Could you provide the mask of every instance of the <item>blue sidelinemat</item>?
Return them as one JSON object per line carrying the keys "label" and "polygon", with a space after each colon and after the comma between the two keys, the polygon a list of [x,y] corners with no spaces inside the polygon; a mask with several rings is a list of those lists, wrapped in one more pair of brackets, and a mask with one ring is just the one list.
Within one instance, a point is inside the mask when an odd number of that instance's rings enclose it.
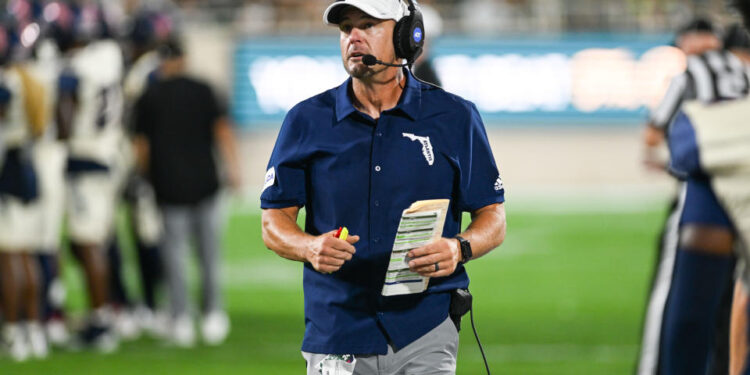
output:
{"label": "blue sidelinemat", "polygon": [[[666,34],[567,33],[543,35],[511,35],[498,38],[479,38],[464,36],[445,37],[432,41],[430,56],[444,88],[476,103],[486,122],[492,126],[507,124],[581,124],[600,125],[641,123],[645,118],[649,107],[657,102],[671,75],[680,70],[683,58],[676,49],[667,47],[672,37]],[[297,102],[341,83],[347,77],[342,65],[337,37],[266,37],[238,41],[234,52],[232,114],[237,123],[247,128],[278,127],[288,110]]]}

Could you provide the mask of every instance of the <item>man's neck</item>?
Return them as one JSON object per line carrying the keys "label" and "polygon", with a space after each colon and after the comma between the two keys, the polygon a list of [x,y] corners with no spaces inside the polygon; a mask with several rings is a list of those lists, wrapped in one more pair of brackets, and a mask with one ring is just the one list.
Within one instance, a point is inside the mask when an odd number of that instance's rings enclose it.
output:
{"label": "man's neck", "polygon": [[390,72],[391,69],[386,69],[380,73],[365,79],[353,79],[352,88],[354,96],[353,101],[355,108],[377,120],[382,112],[393,108],[397,105],[406,83],[406,78],[402,70],[398,69],[394,74]]}

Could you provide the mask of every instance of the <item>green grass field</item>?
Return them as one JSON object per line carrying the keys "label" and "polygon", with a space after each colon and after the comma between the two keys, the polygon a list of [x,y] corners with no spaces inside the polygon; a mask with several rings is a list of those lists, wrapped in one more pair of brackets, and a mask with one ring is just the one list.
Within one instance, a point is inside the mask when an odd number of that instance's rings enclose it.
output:
{"label": "green grass field", "polygon": [[[581,213],[517,209],[508,205],[508,236],[502,247],[468,266],[475,303],[475,320],[494,374],[630,374],[637,354],[642,314],[654,257],[655,239],[664,214],[660,206],[642,210],[621,210]],[[300,264],[284,260],[264,248],[260,234],[260,214],[233,212],[226,228],[224,281],[226,301],[233,327],[230,337],[223,346],[214,348],[200,346],[185,351],[148,339],[123,344],[119,352],[109,355],[57,351],[45,361],[16,364],[0,358],[0,374],[304,374],[304,362],[299,352],[304,327]],[[483,374],[484,370],[480,353],[472,334],[468,318],[464,318],[457,374]],[[80,277],[75,269],[68,265],[66,272],[71,309],[79,311],[84,302]],[[133,285],[136,279],[132,266],[132,252],[126,250],[128,282]],[[196,276],[194,268],[191,277],[194,287]]]}

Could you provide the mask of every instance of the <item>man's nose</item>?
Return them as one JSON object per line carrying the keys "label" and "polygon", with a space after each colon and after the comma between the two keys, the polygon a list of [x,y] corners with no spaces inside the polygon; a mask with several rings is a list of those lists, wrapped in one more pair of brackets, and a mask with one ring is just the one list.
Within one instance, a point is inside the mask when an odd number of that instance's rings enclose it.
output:
{"label": "man's nose", "polygon": [[361,29],[355,27],[353,28],[352,28],[349,36],[350,42],[354,43],[355,42],[360,42],[364,40],[364,31]]}

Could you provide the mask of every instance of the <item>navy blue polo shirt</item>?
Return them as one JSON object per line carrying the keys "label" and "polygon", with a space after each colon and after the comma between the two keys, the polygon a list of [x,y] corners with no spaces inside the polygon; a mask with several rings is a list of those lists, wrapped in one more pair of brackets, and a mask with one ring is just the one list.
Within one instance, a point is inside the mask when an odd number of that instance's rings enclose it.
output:
{"label": "navy blue polo shirt", "polygon": [[[448,316],[450,290],[468,287],[469,279],[462,265],[450,277],[431,278],[427,292],[403,296],[383,297],[381,292],[402,211],[419,199],[451,199],[443,234],[444,238],[455,236],[460,230],[461,213],[504,201],[504,190],[479,113],[473,104],[441,89],[418,81],[408,72],[406,86],[396,107],[386,111],[376,120],[354,108],[351,98],[351,78],[340,86],[301,102],[289,111],[283,123],[270,160],[261,199],[262,209],[306,206],[305,232],[316,236],[345,225],[352,234],[361,236],[354,257],[333,274],[318,273],[309,263],[305,263],[303,280],[306,330],[302,346],[303,351],[327,354],[386,354],[389,341],[396,349],[406,346],[443,322]],[[415,138],[411,137],[429,137],[428,142]]]}

